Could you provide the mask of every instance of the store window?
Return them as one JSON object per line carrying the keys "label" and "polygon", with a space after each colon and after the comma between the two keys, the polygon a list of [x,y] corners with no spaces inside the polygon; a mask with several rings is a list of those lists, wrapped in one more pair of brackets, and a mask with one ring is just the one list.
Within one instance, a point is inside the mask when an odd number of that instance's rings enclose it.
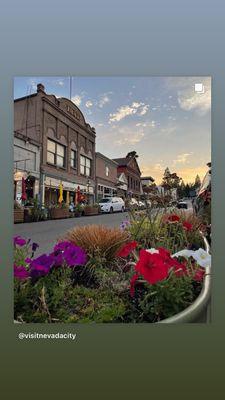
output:
{"label": "store window", "polygon": [[65,167],[65,146],[59,144],[53,141],[48,139],[47,144],[47,162],[54,165],[61,167]]}
{"label": "store window", "polygon": [[80,173],[83,175],[87,176],[91,176],[91,160],[88,158],[84,156],[80,156]]}
{"label": "store window", "polygon": [[77,152],[75,150],[71,150],[71,167],[75,169],[77,168]]}

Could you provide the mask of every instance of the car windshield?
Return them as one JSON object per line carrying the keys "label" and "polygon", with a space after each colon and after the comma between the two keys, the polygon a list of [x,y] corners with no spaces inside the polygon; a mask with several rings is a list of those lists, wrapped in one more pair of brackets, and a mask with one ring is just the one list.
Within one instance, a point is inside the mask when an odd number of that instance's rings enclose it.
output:
{"label": "car windshield", "polygon": [[102,199],[99,203],[105,203],[110,202],[110,199],[108,198],[104,198],[106,199]]}

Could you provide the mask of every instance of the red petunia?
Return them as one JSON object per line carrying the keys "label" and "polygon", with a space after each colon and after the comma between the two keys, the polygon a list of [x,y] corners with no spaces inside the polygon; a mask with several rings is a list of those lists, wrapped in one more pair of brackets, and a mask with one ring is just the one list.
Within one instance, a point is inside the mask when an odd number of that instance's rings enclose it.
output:
{"label": "red petunia", "polygon": [[118,251],[117,256],[120,257],[127,257],[137,246],[137,242],[135,241],[131,242],[130,242],[126,244]]}
{"label": "red petunia", "polygon": [[182,224],[184,228],[188,231],[191,231],[193,229],[193,225],[190,223],[186,221],[185,220]]}
{"label": "red petunia", "polygon": [[159,253],[154,253],[152,254],[142,249],[140,252],[140,257],[135,267],[136,271],[140,273],[144,278],[145,280],[151,284],[154,284],[158,282],[167,278],[168,274],[168,267]]}
{"label": "red petunia", "polygon": [[170,215],[167,217],[167,222],[179,222],[180,221],[180,217],[178,215],[174,214]]}
{"label": "red petunia", "polygon": [[195,274],[193,278],[195,281],[200,281],[200,283],[203,279],[205,274],[205,270],[202,268],[198,268],[196,272],[195,273]]}
{"label": "red petunia", "polygon": [[172,268],[177,276],[182,276],[182,275],[187,273],[187,269],[185,263],[182,264],[177,261],[176,258],[172,258],[170,252],[167,250],[163,248],[158,248],[159,254],[167,265],[168,269],[168,270]]}

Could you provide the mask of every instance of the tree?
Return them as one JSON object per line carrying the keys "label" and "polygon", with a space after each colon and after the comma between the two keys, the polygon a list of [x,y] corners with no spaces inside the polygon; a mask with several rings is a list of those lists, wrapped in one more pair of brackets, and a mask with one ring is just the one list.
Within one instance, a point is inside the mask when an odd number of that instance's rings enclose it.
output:
{"label": "tree", "polygon": [[178,188],[178,194],[179,198],[181,198],[185,197],[185,190],[186,186],[183,180],[184,179],[182,179],[180,184]]}
{"label": "tree", "polygon": [[171,173],[168,167],[165,170],[163,177],[162,184],[165,190],[166,191],[170,192],[172,190],[170,189],[178,188],[181,180],[183,180],[175,173]]}
{"label": "tree", "polygon": [[194,186],[197,190],[198,187],[199,189],[201,185],[201,181],[199,176],[197,173],[195,180]]}

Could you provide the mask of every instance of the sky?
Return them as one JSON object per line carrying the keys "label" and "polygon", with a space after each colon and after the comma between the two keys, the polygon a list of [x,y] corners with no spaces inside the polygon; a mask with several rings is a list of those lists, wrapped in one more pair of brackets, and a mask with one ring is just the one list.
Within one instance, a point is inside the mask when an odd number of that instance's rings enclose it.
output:
{"label": "sky", "polygon": [[[96,150],[111,158],[125,157],[128,152],[135,150],[138,155],[138,162],[143,176],[152,176],[157,184],[161,183],[163,174],[166,167],[172,172],[176,172],[186,182],[193,182],[197,174],[202,179],[207,171],[207,164],[211,159],[211,77],[196,77],[71,77],[71,99],[81,110],[87,122],[96,129]],[[40,83],[44,84],[46,93],[53,94],[57,97],[63,97],[70,98],[70,77],[45,77],[15,77],[14,82],[14,99],[36,92],[36,85]],[[195,88],[195,83],[202,83],[204,87],[204,93],[196,93]]]}

